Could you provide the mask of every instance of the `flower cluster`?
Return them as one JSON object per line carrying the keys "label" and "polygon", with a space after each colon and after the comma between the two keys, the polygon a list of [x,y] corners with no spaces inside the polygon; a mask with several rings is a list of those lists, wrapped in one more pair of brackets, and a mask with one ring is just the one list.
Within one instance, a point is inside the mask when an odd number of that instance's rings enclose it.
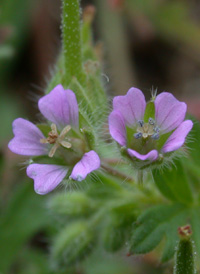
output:
{"label": "flower cluster", "polygon": [[123,149],[127,155],[137,166],[142,167],[148,166],[148,164],[157,161],[162,161],[164,156],[170,156],[172,152],[180,148],[184,144],[186,136],[192,128],[193,124],[191,120],[184,120],[185,118],[187,107],[185,103],[177,100],[171,93],[163,92],[154,98],[148,103],[146,103],[143,93],[137,88],[131,88],[125,96],[118,96],[113,99],[113,110],[109,117],[109,129],[112,137]]}
{"label": "flower cluster", "polygon": [[[32,162],[27,168],[27,175],[34,180],[34,189],[39,194],[45,194],[53,190],[65,178],[71,178],[74,180],[81,181],[85,179],[87,175],[100,167],[100,159],[98,155],[94,150],[90,150],[87,142],[79,127],[79,112],[78,105],[75,94],[70,89],[66,90],[59,84],[48,94],[42,97],[38,103],[39,110],[50,123],[43,125],[36,125],[22,118],[16,119],[13,123],[14,138],[9,143],[9,147],[11,151],[18,154],[32,157]],[[108,120],[110,133],[112,137],[119,145],[123,153],[139,168],[144,168],[156,163],[160,163],[164,158],[168,158],[172,153],[180,148],[184,143],[187,135],[192,128],[193,124],[191,120],[184,120],[187,108],[186,104],[177,100],[172,94],[165,92],[153,97],[151,101],[147,103],[143,94],[138,88],[131,88],[125,96],[118,96],[113,99],[113,110],[110,114]]]}
{"label": "flower cluster", "polygon": [[39,109],[42,115],[52,124],[39,127],[28,121],[22,118],[16,119],[13,123],[13,128],[14,138],[9,142],[8,147],[13,152],[22,155],[35,157],[34,161],[36,160],[40,163],[32,163],[27,168],[27,175],[34,180],[34,189],[39,194],[45,194],[51,191],[71,172],[70,178],[74,180],[80,181],[86,178],[87,175],[100,167],[100,160],[98,154],[92,150],[90,152],[84,139],[80,133],[79,124],[79,113],[78,106],[75,94],[70,90],[65,90],[61,85],[57,85],[51,92],[40,99],[38,103]]}

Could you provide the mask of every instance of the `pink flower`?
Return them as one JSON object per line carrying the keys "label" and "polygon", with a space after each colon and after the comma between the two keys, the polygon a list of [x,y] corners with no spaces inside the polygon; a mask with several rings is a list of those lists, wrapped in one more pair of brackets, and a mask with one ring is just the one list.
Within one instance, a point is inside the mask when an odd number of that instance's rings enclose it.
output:
{"label": "pink flower", "polygon": [[186,120],[184,121],[187,108],[186,104],[177,100],[171,93],[163,92],[156,97],[150,104],[152,104],[150,113],[148,113],[148,105],[142,92],[136,88],[131,88],[125,96],[118,96],[113,99],[113,110],[109,117],[109,128],[112,138],[121,146],[125,148],[128,154],[133,160],[142,161],[147,161],[152,162],[157,160],[165,154],[172,152],[180,148],[184,143],[187,135],[193,127],[193,124],[191,120]]}
{"label": "pink flower", "polygon": [[79,125],[78,106],[75,94],[70,90],[64,90],[63,86],[58,84],[51,92],[40,99],[38,105],[40,111],[46,119],[52,122],[51,127],[48,127],[48,136],[45,137],[41,130],[34,124],[22,118],[14,119],[13,128],[14,138],[9,142],[8,146],[11,151],[20,155],[35,156],[48,155],[50,159],[54,158],[54,154],[61,162],[62,158],[62,164],[45,164],[41,163],[37,164],[30,164],[27,168],[27,175],[34,180],[34,188],[37,193],[43,195],[53,190],[66,176],[71,167],[73,167],[70,177],[75,180],[80,181],[84,180],[88,174],[100,167],[100,160],[98,154],[93,150],[86,152],[84,146],[84,141],[76,136],[80,136]]}

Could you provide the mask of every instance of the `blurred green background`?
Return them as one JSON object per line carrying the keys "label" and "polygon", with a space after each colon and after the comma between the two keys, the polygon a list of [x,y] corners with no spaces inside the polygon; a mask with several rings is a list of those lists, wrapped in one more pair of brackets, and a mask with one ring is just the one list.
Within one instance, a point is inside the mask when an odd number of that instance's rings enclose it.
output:
{"label": "blurred green background", "polygon": [[[61,4],[60,0],[1,0],[0,7],[0,115],[1,119],[0,142],[0,174],[1,178],[0,193],[1,197],[0,246],[0,273],[42,273],[55,273],[52,266],[48,260],[48,255],[50,250],[51,236],[54,232],[54,219],[49,213],[47,205],[51,194],[44,197],[37,195],[33,192],[33,183],[25,176],[26,159],[13,154],[7,149],[7,144],[12,135],[11,123],[16,117],[24,117],[36,122],[39,118],[37,107],[37,99],[42,95],[47,83],[51,76],[60,48],[60,22]],[[96,16],[93,24],[94,40],[99,55],[103,63],[104,72],[102,78],[109,95],[125,94],[131,86],[138,86],[150,99],[150,92],[152,88],[173,93],[180,100],[187,102],[189,112],[200,119],[200,2],[196,0],[175,1],[165,0],[101,0],[81,1],[83,9],[88,5],[94,5],[96,9]],[[73,269],[67,270],[61,273],[82,274],[93,274],[170,273],[168,265],[160,266],[156,251],[144,256],[128,257],[125,250],[114,255],[98,250],[84,262]]]}

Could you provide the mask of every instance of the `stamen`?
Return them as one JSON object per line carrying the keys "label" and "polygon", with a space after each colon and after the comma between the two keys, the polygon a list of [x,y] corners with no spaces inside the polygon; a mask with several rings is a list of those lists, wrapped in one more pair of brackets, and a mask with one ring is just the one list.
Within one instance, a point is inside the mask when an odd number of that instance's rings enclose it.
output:
{"label": "stamen", "polygon": [[135,132],[134,137],[137,139],[139,139],[144,135],[140,132],[136,133]]}
{"label": "stamen", "polygon": [[69,125],[67,125],[61,132],[59,137],[61,138],[65,137],[66,134],[71,130],[71,126]]}
{"label": "stamen", "polygon": [[153,118],[149,118],[149,121],[148,121],[150,125],[154,125],[155,124],[155,120],[154,122]]}
{"label": "stamen", "polygon": [[40,138],[40,143],[45,144],[49,143],[47,139],[43,138],[41,140]]}
{"label": "stamen", "polygon": [[55,143],[57,144],[54,144],[49,153],[48,156],[52,158],[54,155],[56,151],[59,146],[59,144]]}
{"label": "stamen", "polygon": [[143,127],[144,123],[144,121],[142,120],[138,120],[137,123],[141,126],[139,127]]}
{"label": "stamen", "polygon": [[57,135],[58,135],[56,124],[53,123],[51,124],[52,134]]}
{"label": "stamen", "polygon": [[160,128],[157,126],[156,127],[155,126],[153,130],[155,131],[153,132],[159,133],[160,132]]}
{"label": "stamen", "polygon": [[70,125],[67,125],[61,132],[59,136],[58,133],[57,128],[55,123],[51,124],[51,130],[48,134],[48,138],[46,138],[40,139],[40,143],[45,144],[49,143],[50,144],[54,144],[50,151],[49,152],[49,157],[53,157],[56,151],[60,145],[66,148],[71,148],[72,144],[64,140],[66,134],[70,131],[71,127]]}
{"label": "stamen", "polygon": [[71,143],[70,143],[66,141],[61,141],[60,143],[63,147],[67,148],[71,148],[72,147]]}
{"label": "stamen", "polygon": [[159,133],[156,133],[154,134],[150,137],[154,140],[158,140],[160,137]]}

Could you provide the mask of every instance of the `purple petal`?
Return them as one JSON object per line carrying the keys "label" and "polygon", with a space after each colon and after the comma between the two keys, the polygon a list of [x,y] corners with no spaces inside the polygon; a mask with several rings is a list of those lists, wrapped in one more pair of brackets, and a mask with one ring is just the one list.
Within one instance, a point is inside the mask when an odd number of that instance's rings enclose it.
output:
{"label": "purple petal", "polygon": [[8,146],[11,151],[17,154],[28,156],[31,156],[44,155],[48,153],[47,146],[48,145],[40,143],[40,139],[45,138],[41,131],[37,128],[37,126],[30,122],[22,118],[19,118],[13,121],[13,128],[14,138],[9,142]]}
{"label": "purple petal", "polygon": [[146,106],[146,103],[145,98],[141,90],[140,90],[136,88],[131,88],[127,93],[125,96],[120,96],[114,97],[113,104],[114,111],[115,110],[119,110],[124,118],[126,124],[130,127],[134,125],[137,121],[143,119],[144,114]]}
{"label": "purple petal", "polygon": [[119,111],[113,110],[109,116],[108,123],[109,121],[109,130],[112,137],[115,140],[122,146],[126,146],[126,129],[123,117]]}
{"label": "purple petal", "polygon": [[75,180],[80,181],[84,180],[88,174],[97,169],[100,167],[100,159],[98,155],[95,151],[89,151],[89,152],[84,154],[82,158],[74,167],[70,176],[71,178]]}
{"label": "purple petal", "polygon": [[57,85],[50,93],[44,96],[39,100],[38,105],[40,112],[49,120],[59,126],[70,125],[76,127],[78,127],[78,106],[76,98],[74,92],[68,89],[66,90],[61,86],[63,85]]}
{"label": "purple petal", "polygon": [[182,122],[177,129],[173,132],[164,145],[162,149],[163,152],[165,153],[174,151],[178,149],[184,144],[186,137],[192,128],[193,127],[193,123],[191,120],[187,120],[183,122]]}
{"label": "purple petal", "polygon": [[157,96],[155,100],[155,115],[157,124],[161,129],[163,133],[165,133],[171,131],[181,124],[184,120],[187,108],[186,104],[183,102],[178,101],[171,93],[165,92],[163,92]]}
{"label": "purple petal", "polygon": [[128,153],[131,157],[135,157],[140,160],[145,161],[143,160],[155,161],[158,157],[158,152],[157,150],[153,150],[146,154],[147,155],[142,155],[134,150],[130,149],[126,150],[128,151]]}
{"label": "purple petal", "polygon": [[66,175],[68,171],[69,170],[65,167],[57,165],[41,164],[32,164],[27,167],[27,176],[33,179],[34,181],[34,188],[35,192],[41,195],[47,194],[48,193],[58,186],[59,183],[63,180]]}

